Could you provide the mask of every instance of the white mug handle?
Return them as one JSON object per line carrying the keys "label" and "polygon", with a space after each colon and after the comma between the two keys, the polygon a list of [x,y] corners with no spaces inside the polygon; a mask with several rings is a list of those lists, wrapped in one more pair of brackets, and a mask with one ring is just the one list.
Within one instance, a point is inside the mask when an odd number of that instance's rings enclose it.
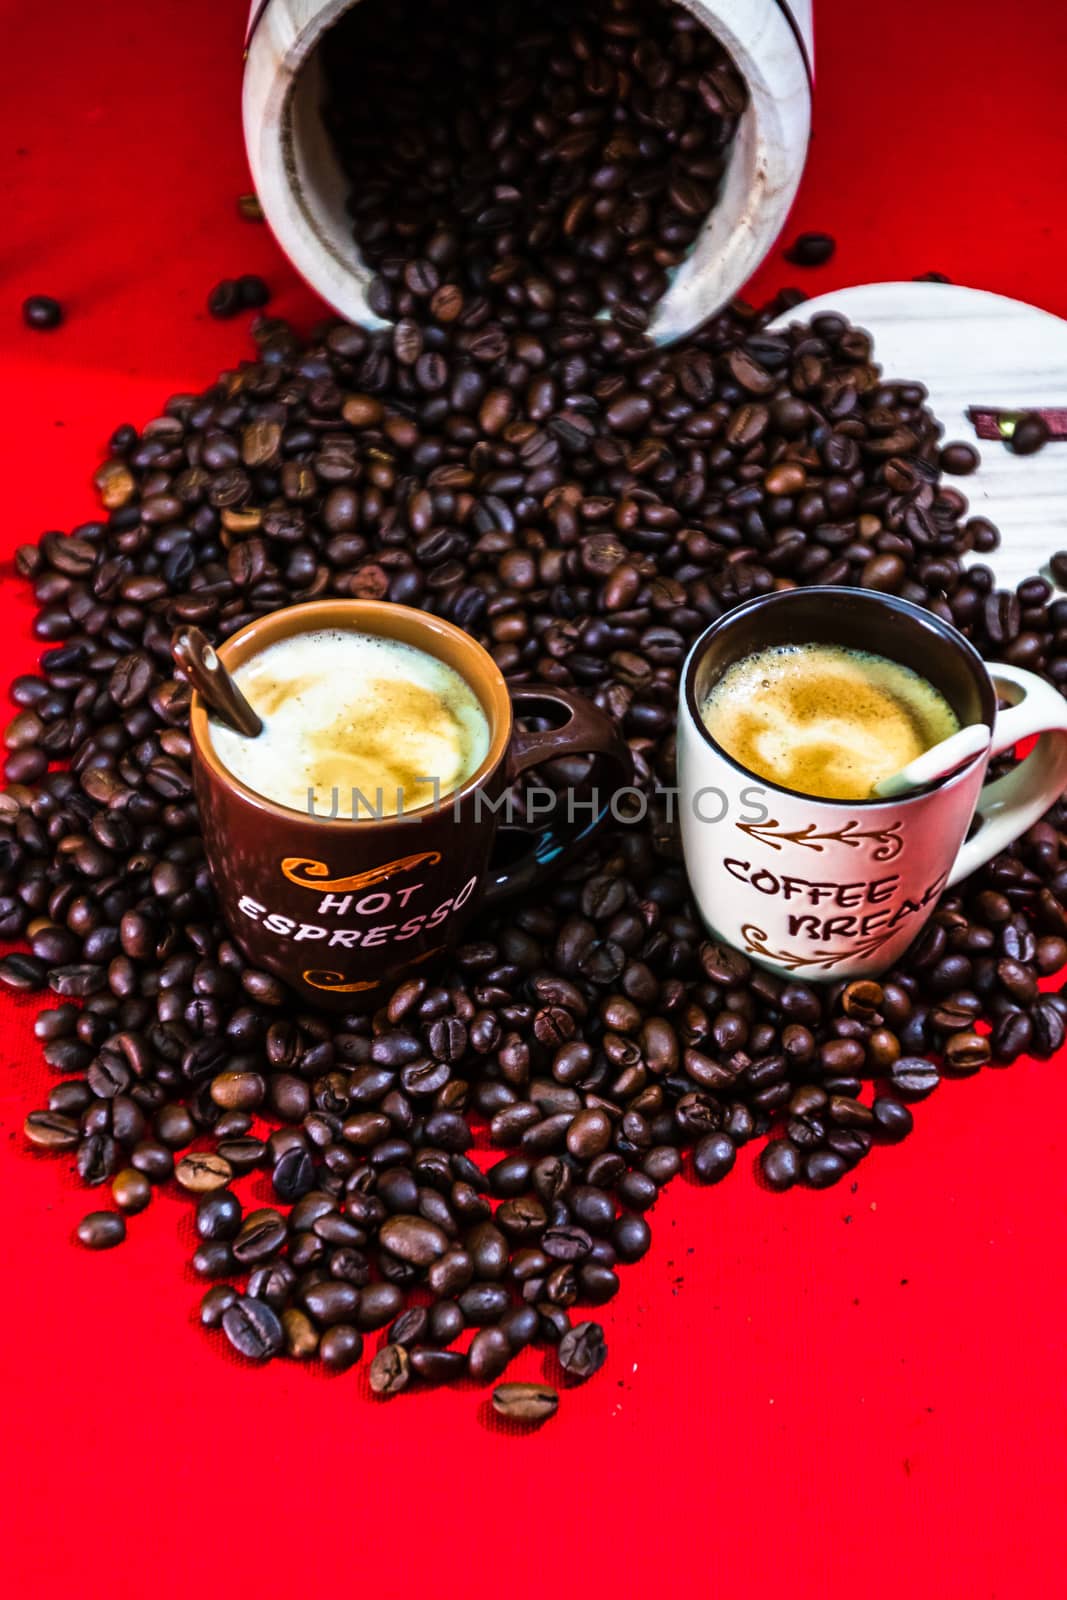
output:
{"label": "white mug handle", "polygon": [[1037,822],[1067,788],[1067,700],[1047,682],[1027,670],[1009,664],[989,663],[989,671],[1000,694],[1006,685],[1022,691],[1019,701],[997,714],[990,749],[990,758],[997,756],[1031,735],[1041,735],[1031,753],[1008,774],[982,786],[976,810],[981,826],[962,846],[946,883],[949,888],[971,874]]}

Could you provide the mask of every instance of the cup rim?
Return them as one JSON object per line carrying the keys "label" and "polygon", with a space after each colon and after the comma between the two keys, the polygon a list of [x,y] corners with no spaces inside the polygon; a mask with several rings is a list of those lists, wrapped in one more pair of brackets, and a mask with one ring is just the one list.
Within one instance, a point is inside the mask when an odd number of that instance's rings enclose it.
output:
{"label": "cup rim", "polygon": [[735,771],[778,794],[818,804],[843,807],[906,806],[966,778],[988,756],[981,752],[955,771],[919,787],[905,795],[889,798],[878,796],[849,799],[806,794],[755,773],[736,760],[713,737],[699,713],[694,687],[696,671],[711,639],[756,610],[795,603],[795,597],[816,597],[840,602],[843,596],[906,615],[959,651],[976,678],[991,730],[996,717],[996,694],[988,666],[970,641],[951,623],[901,597],[872,590],[826,585],[814,585],[753,596],[715,620],[693,643],[682,672],[681,689],[683,704],[693,726],[709,747]]}
{"label": "cup rim", "polygon": [[[495,661],[477,640],[452,623],[417,608],[383,600],[338,597],[282,607],[253,620],[214,648],[228,670],[286,636],[319,628],[332,627],[397,638],[381,625],[384,620],[399,618],[421,638],[416,646],[443,660],[432,644],[445,638],[470,667],[456,667],[477,696],[490,724],[490,745],[483,762],[461,786],[417,808],[388,816],[327,817],[285,806],[253,790],[223,764],[211,739],[209,713],[202,696],[194,689],[190,705],[189,728],[194,755],[213,779],[240,796],[245,802],[280,823],[298,821],[330,827],[334,833],[413,825],[457,805],[485,786],[505,757],[513,729],[514,713],[506,682]],[[289,629],[294,618],[303,625]]]}

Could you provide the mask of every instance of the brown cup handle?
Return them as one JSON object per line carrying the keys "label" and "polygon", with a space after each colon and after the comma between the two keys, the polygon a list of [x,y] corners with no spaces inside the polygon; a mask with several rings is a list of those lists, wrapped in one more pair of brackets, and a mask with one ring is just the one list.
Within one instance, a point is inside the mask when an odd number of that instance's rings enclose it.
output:
{"label": "brown cup handle", "polygon": [[612,794],[632,781],[633,771],[631,753],[614,723],[585,697],[551,685],[527,684],[508,687],[516,713],[532,715],[567,712],[563,724],[539,733],[514,729],[506,760],[506,776],[509,784],[529,768],[560,757],[584,754],[595,756],[588,780],[588,789],[596,794],[598,805],[595,815],[586,803],[582,808],[581,819],[565,819],[558,825],[548,822],[530,849],[516,861],[498,869],[491,868],[484,899],[489,901],[530,888],[570,859],[576,851],[592,840],[607,818]]}

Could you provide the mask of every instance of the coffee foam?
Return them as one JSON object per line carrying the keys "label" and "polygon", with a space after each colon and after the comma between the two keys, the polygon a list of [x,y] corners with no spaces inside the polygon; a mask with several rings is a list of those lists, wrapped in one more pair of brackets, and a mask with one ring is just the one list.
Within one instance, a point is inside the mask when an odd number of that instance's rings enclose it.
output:
{"label": "coffee foam", "polygon": [[325,816],[387,816],[421,807],[460,788],[484,761],[490,742],[489,722],[473,689],[452,667],[427,652],[399,641],[343,630],[314,630],[276,642],[235,670],[234,679],[265,724],[262,733],[251,740],[211,719],[211,740],[224,766],[249,788],[280,805]]}
{"label": "coffee foam", "polygon": [[699,712],[716,742],[746,769],[783,787],[818,797],[848,799],[870,798],[875,784],[958,730],[959,721],[943,696],[918,672],[878,655],[829,644],[772,647],[734,662],[711,689]]}

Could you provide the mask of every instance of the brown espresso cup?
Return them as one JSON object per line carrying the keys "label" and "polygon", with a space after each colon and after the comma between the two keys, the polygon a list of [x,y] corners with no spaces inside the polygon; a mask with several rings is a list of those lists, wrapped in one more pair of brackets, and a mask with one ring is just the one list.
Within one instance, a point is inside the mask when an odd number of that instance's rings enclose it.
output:
{"label": "brown espresso cup", "polygon": [[[610,720],[583,697],[549,685],[507,685],[492,658],[475,640],[448,622],[409,607],[370,600],[331,600],[296,605],[259,618],[218,647],[218,657],[231,672],[277,642],[311,630],[346,630],[412,645],[454,668],[474,692],[488,721],[489,747],[485,759],[465,784],[425,806],[393,816],[334,817],[289,809],[254,792],[224,767],[213,744],[208,707],[194,692],[190,715],[194,781],[209,867],[228,926],[249,961],[285,980],[306,1003],[347,1011],[378,1006],[402,977],[428,963],[456,941],[475,910],[508,893],[530,888],[588,842],[608,815],[611,796],[631,781],[630,751]],[[592,757],[580,800],[553,806],[546,822],[507,863],[493,850],[509,789],[521,775],[542,764],[582,755]],[[528,731],[515,725],[517,714],[543,731]]]}

